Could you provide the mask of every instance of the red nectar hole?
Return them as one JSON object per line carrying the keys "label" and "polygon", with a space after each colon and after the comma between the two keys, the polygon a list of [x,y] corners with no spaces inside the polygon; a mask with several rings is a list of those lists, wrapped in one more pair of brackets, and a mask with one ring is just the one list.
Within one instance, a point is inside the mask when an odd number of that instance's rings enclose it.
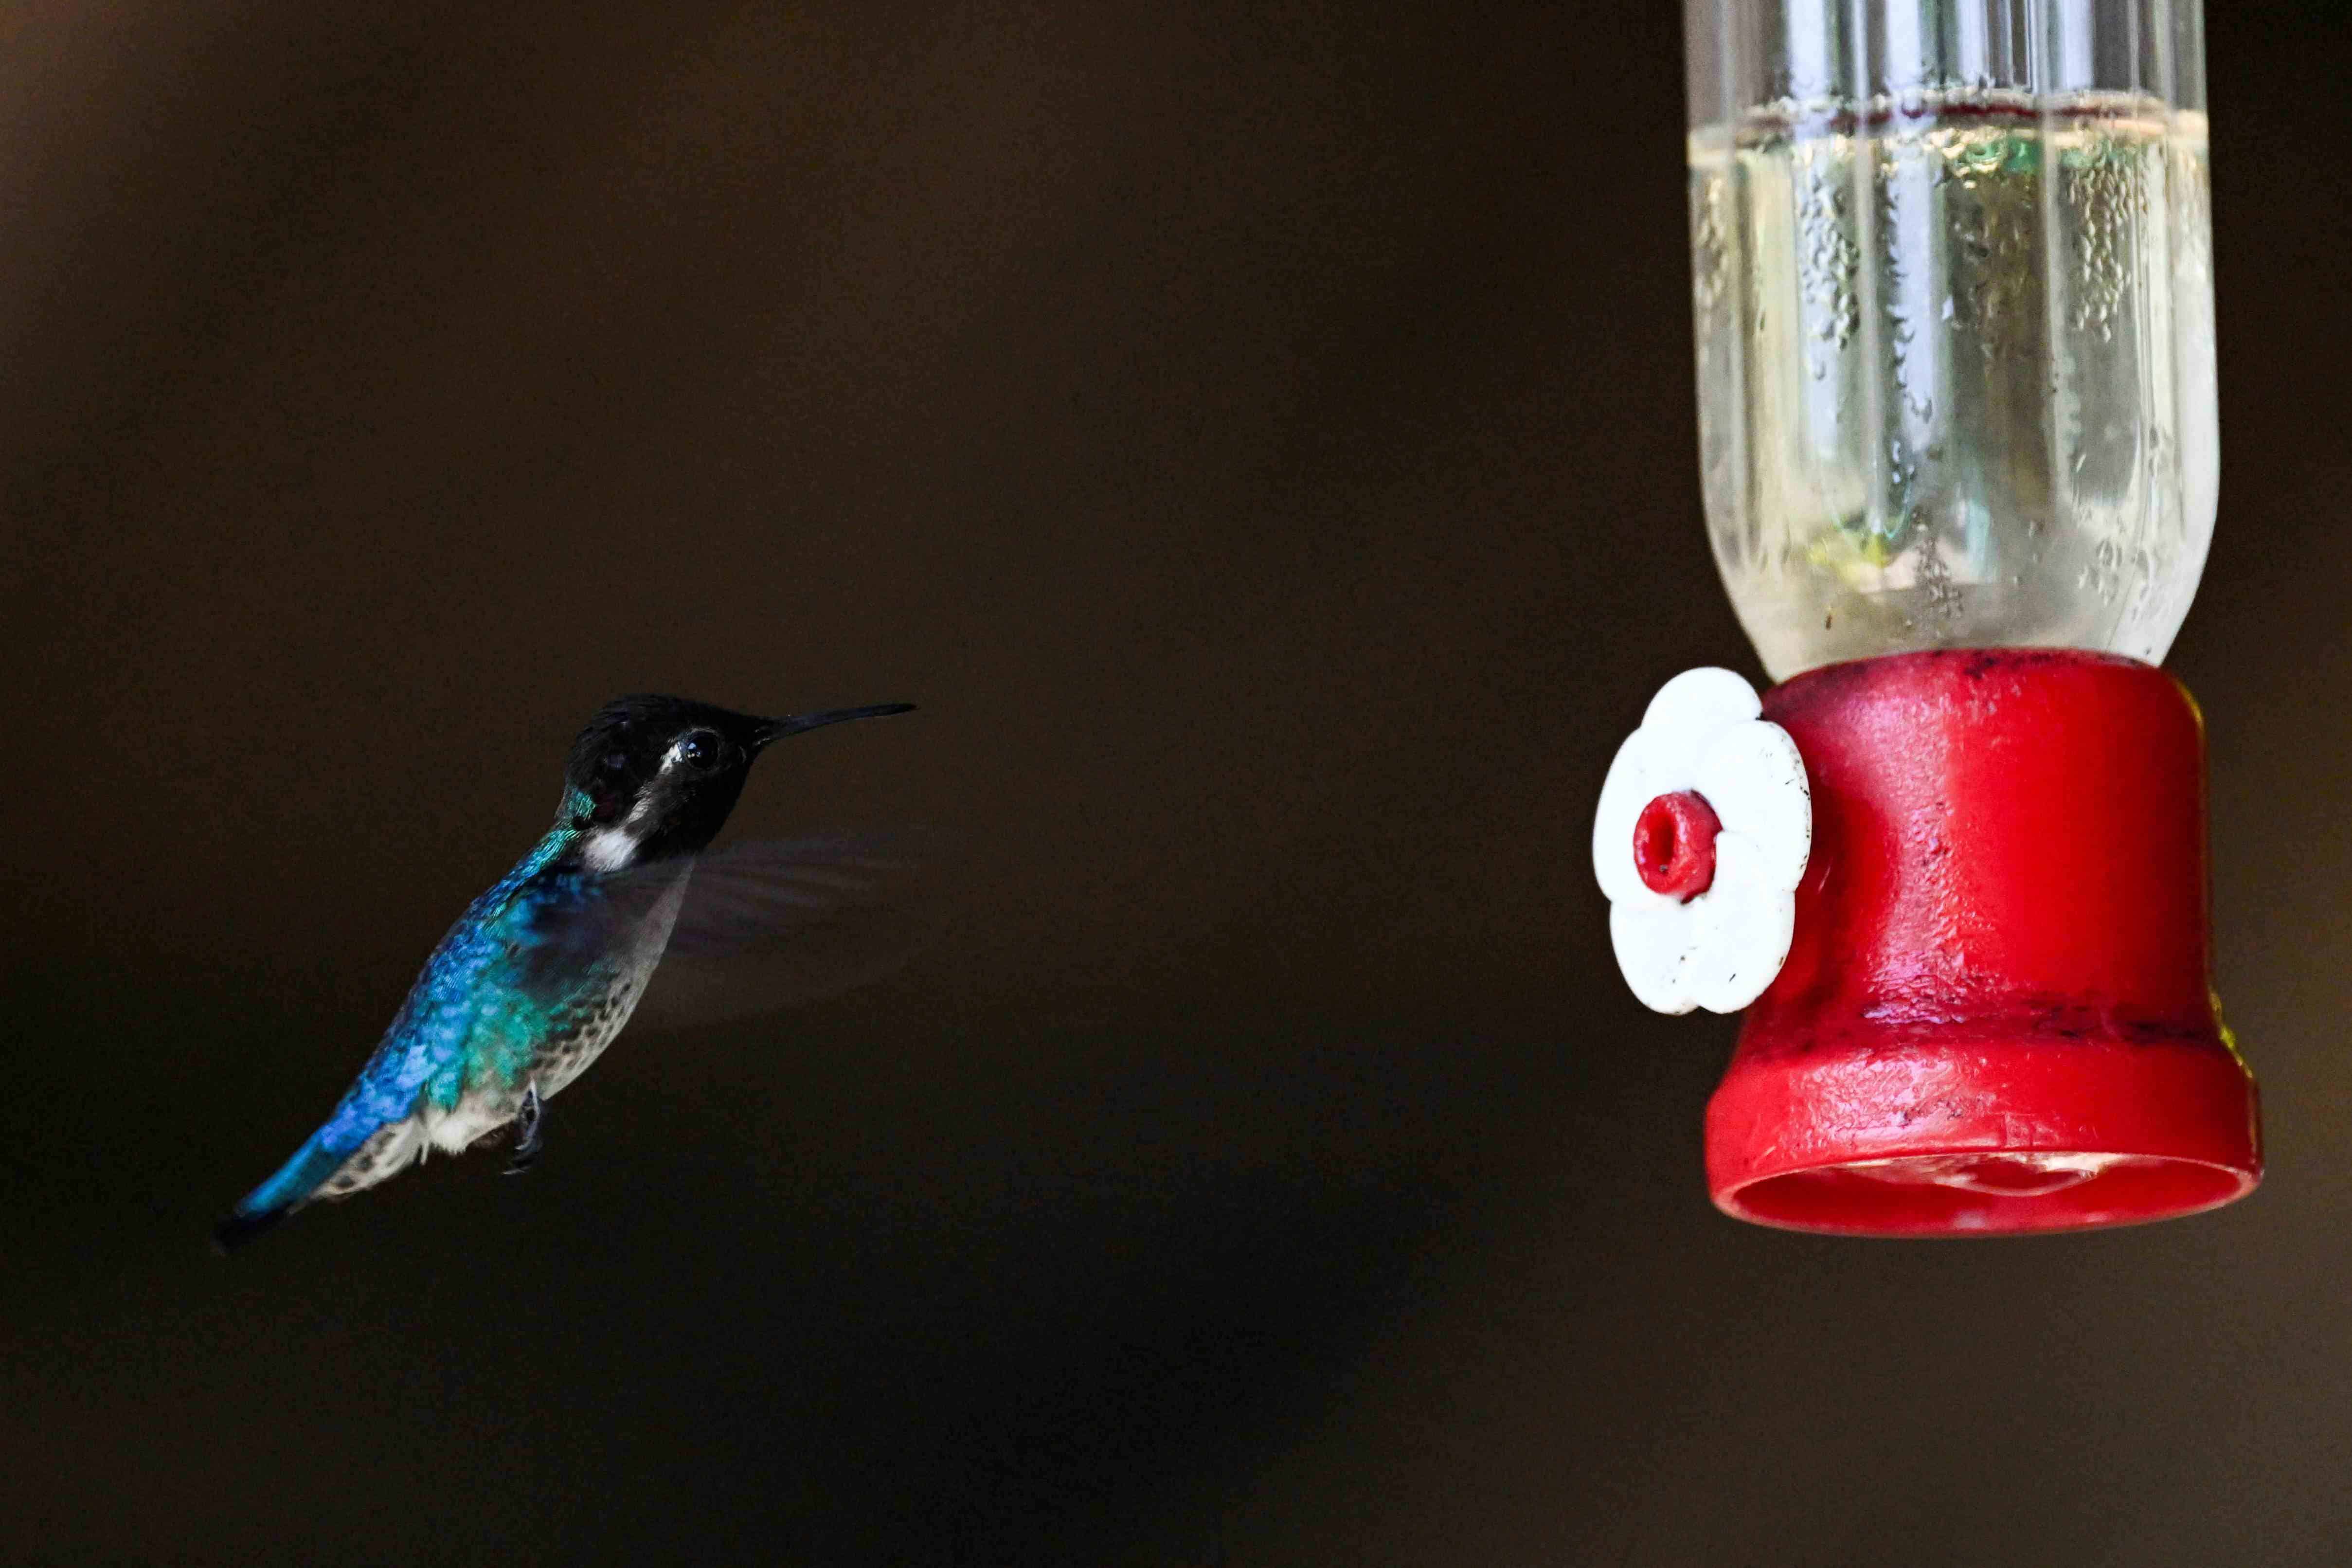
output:
{"label": "red nectar hole", "polygon": [[1694,792],[1685,791],[1659,795],[1647,804],[1635,823],[1633,846],[1637,872],[1652,890],[1686,902],[1710,888],[1715,870],[1715,842],[1721,827],[1717,815],[1703,797]]}

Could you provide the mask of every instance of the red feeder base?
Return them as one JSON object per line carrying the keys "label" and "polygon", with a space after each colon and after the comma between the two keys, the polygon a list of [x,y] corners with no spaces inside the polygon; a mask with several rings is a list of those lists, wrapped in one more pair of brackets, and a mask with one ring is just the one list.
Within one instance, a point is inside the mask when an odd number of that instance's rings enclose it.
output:
{"label": "red feeder base", "polygon": [[1984,1235],[2095,1227],[2182,1215],[2226,1204],[2253,1190],[2262,1172],[2257,1096],[2210,990],[2203,734],[2194,701],[2165,673],[2126,658],[2062,650],[1996,649],[1910,653],[1823,668],[1791,679],[1766,696],[1763,713],[1795,737],[1810,774],[1815,832],[1787,965],[1748,1014],[1729,1069],[1707,1108],[1706,1160],[1714,1200],[1727,1215],[1769,1226],[1856,1236]]}

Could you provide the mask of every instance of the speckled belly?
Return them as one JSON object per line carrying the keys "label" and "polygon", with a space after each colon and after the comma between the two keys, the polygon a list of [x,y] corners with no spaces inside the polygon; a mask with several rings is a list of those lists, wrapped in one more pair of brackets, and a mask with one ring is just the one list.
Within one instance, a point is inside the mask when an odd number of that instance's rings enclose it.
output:
{"label": "speckled belly", "polygon": [[434,1147],[456,1152],[516,1118],[526,1091],[534,1087],[542,1100],[553,1096],[580,1076],[623,1030],[657,965],[676,921],[688,878],[683,874],[649,911],[626,947],[598,966],[604,984],[584,990],[532,1056],[527,1071],[515,1082],[486,1081],[472,1087],[445,1113],[425,1112],[424,1133]]}

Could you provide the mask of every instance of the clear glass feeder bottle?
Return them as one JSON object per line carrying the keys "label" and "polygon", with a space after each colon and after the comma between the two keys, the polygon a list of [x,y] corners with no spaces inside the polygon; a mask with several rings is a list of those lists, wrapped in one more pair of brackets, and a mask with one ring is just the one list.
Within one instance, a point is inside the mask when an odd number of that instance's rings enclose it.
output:
{"label": "clear glass feeder bottle", "polygon": [[2195,0],[1691,0],[1688,16],[1690,213],[1703,491],[1713,550],[1741,622],[1776,679],[1837,661],[1940,647],[2060,646],[2160,661],[2179,628],[2203,568],[2217,506],[2218,457],[2201,12]]}

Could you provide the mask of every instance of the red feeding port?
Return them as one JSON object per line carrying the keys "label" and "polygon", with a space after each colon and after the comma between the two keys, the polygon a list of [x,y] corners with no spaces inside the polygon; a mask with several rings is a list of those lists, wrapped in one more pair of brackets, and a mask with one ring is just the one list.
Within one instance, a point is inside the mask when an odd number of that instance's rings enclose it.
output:
{"label": "red feeding port", "polygon": [[2001,1234],[2111,1226],[2192,1214],[2247,1194],[2262,1177],[2257,1094],[2210,990],[2203,735],[2195,703],[2168,675],[2138,661],[2066,649],[1917,652],[1832,667],[1795,678],[1766,696],[1763,714],[1795,737],[1811,777],[1814,835],[1788,963],[1748,1014],[1732,1062],[1707,1110],[1706,1164],[1715,1202],[1735,1217],[1795,1229],[1884,1237]]}
{"label": "red feeding port", "polygon": [[1695,792],[1684,791],[1659,795],[1649,802],[1636,820],[1633,837],[1634,861],[1641,879],[1651,890],[1685,902],[1710,888],[1716,868],[1715,841],[1720,830],[1719,818],[1705,799]]}

